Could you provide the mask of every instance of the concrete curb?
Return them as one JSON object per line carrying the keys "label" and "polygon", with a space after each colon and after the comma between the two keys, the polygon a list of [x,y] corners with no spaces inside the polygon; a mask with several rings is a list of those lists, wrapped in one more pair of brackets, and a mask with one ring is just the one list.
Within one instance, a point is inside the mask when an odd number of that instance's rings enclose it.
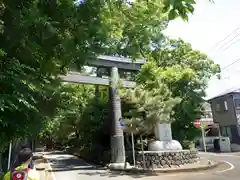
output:
{"label": "concrete curb", "polygon": [[61,172],[65,171],[63,172],[69,171],[84,170],[108,170],[108,169],[104,167],[98,168],[100,167],[88,167],[90,168],[86,167],[88,168],[77,167],[74,167],[70,168],[60,168],[46,169],[46,171],[51,172]]}
{"label": "concrete curb", "polygon": [[109,170],[114,172],[114,171],[130,173],[135,173],[133,174],[140,173],[173,173],[188,172],[192,172],[208,170],[215,168],[221,164],[221,162],[214,162],[210,165],[207,165],[198,167],[188,168],[180,168],[182,167],[177,168],[161,169],[154,169],[156,170],[148,169],[139,169],[135,168],[129,169],[109,169]]}

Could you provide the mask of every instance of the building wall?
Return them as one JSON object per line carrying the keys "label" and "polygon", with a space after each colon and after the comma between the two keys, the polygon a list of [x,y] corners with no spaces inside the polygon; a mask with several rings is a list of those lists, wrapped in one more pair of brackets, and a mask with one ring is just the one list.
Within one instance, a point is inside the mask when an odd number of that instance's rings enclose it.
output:
{"label": "building wall", "polygon": [[[214,122],[219,122],[221,133],[223,136],[227,136],[230,137],[232,143],[236,143],[240,144],[240,131],[238,123],[239,120],[237,118],[240,113],[238,109],[236,109],[235,101],[236,99],[240,99],[240,96],[239,95],[231,94],[232,95],[228,95],[221,97],[217,98],[211,101],[211,105],[213,116]],[[224,101],[228,102],[227,103],[227,111],[226,108],[224,106]],[[220,110],[218,109],[217,108],[217,104],[221,104]]]}
{"label": "building wall", "polygon": [[[219,122],[220,124],[220,126],[226,126],[235,125],[237,124],[237,120],[234,106],[233,102],[233,98],[232,95],[228,95],[226,96],[217,98],[212,100],[211,102],[211,106],[214,122]],[[227,109],[225,109],[225,105],[224,102],[228,103],[227,104]],[[220,108],[219,110],[219,106],[220,104]]]}
{"label": "building wall", "polygon": [[239,94],[235,94],[233,95],[233,99],[235,110],[235,112],[237,120],[236,131],[235,133],[238,134],[239,138],[240,136],[240,94],[238,93]]}
{"label": "building wall", "polygon": [[240,122],[240,95],[238,94],[234,94],[233,97],[234,104],[236,116],[237,118],[237,123],[239,126]]}
{"label": "building wall", "polygon": [[[231,130],[231,137],[230,138],[232,143],[235,143],[240,144],[240,139],[237,125],[233,125],[229,127]],[[229,136],[228,133],[227,136]]]}

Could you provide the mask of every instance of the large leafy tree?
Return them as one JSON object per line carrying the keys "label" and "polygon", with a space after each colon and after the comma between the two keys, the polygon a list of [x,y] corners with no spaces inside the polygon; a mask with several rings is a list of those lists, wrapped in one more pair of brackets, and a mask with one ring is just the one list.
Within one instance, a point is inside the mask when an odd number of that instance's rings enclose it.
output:
{"label": "large leafy tree", "polygon": [[[64,70],[64,66],[68,64],[79,51],[75,51],[77,47],[73,45],[73,39],[72,34],[79,28],[75,28],[74,31],[70,31],[72,24],[79,25],[74,22],[75,18],[67,18],[75,15],[78,12],[73,3],[65,1],[56,4],[48,2],[32,1],[4,1],[2,5],[1,20],[3,23],[3,31],[0,37],[1,44],[0,46],[4,53],[1,57],[1,78],[0,83],[2,88],[1,105],[1,135],[8,140],[27,135],[32,132],[37,132],[41,126],[36,126],[45,118],[48,108],[44,108],[51,98],[53,91],[59,83],[57,76]],[[73,53],[67,53],[69,48],[73,48]]]}
{"label": "large leafy tree", "polygon": [[168,20],[181,16],[182,18],[187,19],[187,13],[194,11],[193,7],[194,1],[184,0],[172,1],[168,0],[162,1],[154,0],[150,1],[144,0],[137,0],[131,4],[118,0],[111,1],[87,0],[78,3],[72,0],[55,0],[51,1],[29,0],[4,0],[0,2],[0,47],[1,51],[0,56],[0,84],[1,88],[0,107],[0,127],[1,143],[0,147],[2,150],[10,140],[32,134],[36,134],[40,129],[41,125],[54,111],[55,104],[54,93],[60,82],[58,78],[59,74],[65,73],[70,65],[74,65],[81,68],[83,64],[88,58],[101,53],[110,54],[116,54],[133,57],[138,57],[143,55],[145,51],[150,49],[150,44],[157,43],[162,37],[161,31],[166,27]]}
{"label": "large leafy tree", "polygon": [[[192,123],[196,118],[200,118],[202,111],[201,107],[203,102],[203,98],[205,95],[205,90],[207,86],[207,82],[210,77],[215,74],[219,72],[220,69],[218,65],[216,64],[204,54],[191,48],[191,45],[181,40],[167,40],[161,47],[157,48],[150,52],[151,61],[145,64],[141,70],[137,78],[138,81],[144,84],[147,82],[152,82],[152,84],[159,78],[165,83],[167,84],[173,96],[179,96],[182,100],[180,104],[176,106],[175,111],[176,112],[174,116],[176,120],[173,124],[173,134],[175,138],[182,141],[184,139],[193,139],[198,131],[194,128]],[[146,84],[151,87],[151,83]]]}
{"label": "large leafy tree", "polygon": [[98,10],[99,3],[89,1],[85,4],[80,6],[76,6],[73,1],[32,1],[3,1],[1,8],[0,18],[3,26],[0,38],[1,43],[0,47],[3,51],[0,64],[1,77],[0,81],[1,87],[1,94],[0,106],[1,112],[0,118],[1,122],[0,127],[2,139],[1,147],[12,139],[18,138],[39,132],[42,123],[49,119],[49,113],[54,113],[54,104],[51,109],[49,104],[53,99],[54,92],[59,85],[58,75],[65,72],[67,66],[74,63],[81,67],[86,57],[94,55],[101,48],[99,43],[101,38],[106,40],[105,31],[100,32],[99,30],[104,29],[101,25],[100,20],[95,18],[99,12]]}
{"label": "large leafy tree", "polygon": [[167,16],[174,11],[183,17],[189,12],[193,12],[193,7],[194,1],[173,1],[167,0],[163,2],[155,0],[154,1],[138,0],[130,4],[120,0],[110,1],[88,0],[78,2],[70,0],[49,1],[31,0],[19,0],[21,1],[7,0],[0,3],[0,21],[1,25],[0,44],[1,53],[0,62],[1,80],[0,78],[1,92],[0,117],[1,123],[1,134],[7,141],[16,137],[23,136],[28,132],[35,132],[38,130],[33,128],[37,121],[44,119],[49,114],[45,112],[50,109],[45,106],[52,98],[53,91],[59,83],[57,79],[58,75],[64,72],[69,65],[74,64],[80,67],[89,56],[93,56],[100,53],[125,55],[135,57],[141,56],[142,49],[149,48],[149,44],[152,43],[157,36],[162,36],[160,32],[165,28],[168,21]]}
{"label": "large leafy tree", "polygon": [[58,142],[62,143],[67,142],[69,138],[73,138],[78,139],[80,135],[79,131],[81,128],[80,126],[83,114],[88,103],[88,102],[94,98],[94,90],[93,86],[89,86],[72,84],[65,84],[60,86],[58,90],[55,92],[54,99],[57,99],[56,108],[54,115],[51,120],[47,119],[44,123],[44,127],[40,133],[41,139],[48,141],[45,143],[51,143]]}

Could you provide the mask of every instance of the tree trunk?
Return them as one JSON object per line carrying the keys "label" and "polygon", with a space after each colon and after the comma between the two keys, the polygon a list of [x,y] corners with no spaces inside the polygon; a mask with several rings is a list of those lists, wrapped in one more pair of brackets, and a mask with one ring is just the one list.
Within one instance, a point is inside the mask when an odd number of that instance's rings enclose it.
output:
{"label": "tree trunk", "polygon": [[126,149],[128,150],[132,148],[132,145],[131,144],[129,135],[125,135],[126,145],[127,146]]}
{"label": "tree trunk", "polygon": [[75,133],[77,139],[79,139],[80,135],[79,131],[77,129]]}
{"label": "tree trunk", "polygon": [[146,169],[146,165],[144,152],[144,148],[142,135],[140,135],[141,146],[142,154],[143,161],[144,165],[144,169]]}
{"label": "tree trunk", "polygon": [[134,167],[136,166],[135,153],[134,139],[134,135],[132,131],[131,133],[131,136],[132,148],[133,161]]}
{"label": "tree trunk", "polygon": [[3,167],[2,162],[3,164],[2,159],[2,153],[0,153],[0,178],[1,176],[1,172],[3,172]]}
{"label": "tree trunk", "polygon": [[[99,85],[95,85],[95,97],[97,105],[100,99],[100,89]],[[97,68],[97,72],[95,73],[97,73],[97,77],[101,77],[100,68]]]}

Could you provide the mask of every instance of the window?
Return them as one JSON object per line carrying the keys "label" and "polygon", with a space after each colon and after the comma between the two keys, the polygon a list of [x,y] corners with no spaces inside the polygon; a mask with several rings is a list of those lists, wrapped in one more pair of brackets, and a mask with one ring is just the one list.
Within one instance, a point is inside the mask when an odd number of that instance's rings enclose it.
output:
{"label": "window", "polygon": [[225,127],[221,127],[221,135],[225,137],[227,136],[227,133]]}
{"label": "window", "polygon": [[221,108],[220,103],[217,103],[216,106],[216,111],[221,111]]}
{"label": "window", "polygon": [[228,110],[228,106],[227,101],[224,101],[224,110],[227,111]]}
{"label": "window", "polygon": [[228,104],[226,100],[222,101],[218,101],[216,104],[216,110],[217,112],[221,112],[228,111]]}
{"label": "window", "polygon": [[236,108],[240,108],[240,99],[235,99],[234,102]]}
{"label": "window", "polygon": [[227,126],[221,128],[222,132],[221,130],[222,136],[229,137],[231,142],[232,140],[232,136],[231,127]]}
{"label": "window", "polygon": [[240,136],[240,126],[238,124],[237,128],[239,138]]}

